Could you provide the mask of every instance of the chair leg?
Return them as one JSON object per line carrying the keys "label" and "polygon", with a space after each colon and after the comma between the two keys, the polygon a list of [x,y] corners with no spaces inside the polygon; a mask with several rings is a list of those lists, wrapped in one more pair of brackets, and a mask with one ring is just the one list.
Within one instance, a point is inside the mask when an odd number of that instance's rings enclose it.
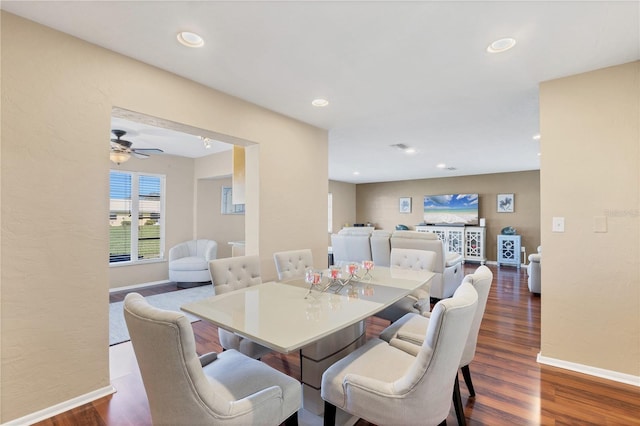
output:
{"label": "chair leg", "polygon": [[458,423],[459,426],[466,426],[466,420],[464,414],[464,410],[462,404],[461,396],[460,392],[458,376],[456,371],[456,375],[454,384],[454,388],[452,397]]}
{"label": "chair leg", "polygon": [[324,426],[335,426],[336,414],[336,407],[332,404],[326,401],[325,400],[324,407]]}
{"label": "chair leg", "polygon": [[471,378],[470,372],[469,365],[466,365],[461,368],[465,383],[469,391],[470,395],[470,397],[475,397],[475,393]]}
{"label": "chair leg", "polygon": [[285,426],[298,426],[298,413],[296,412],[294,412],[290,417],[285,420]]}

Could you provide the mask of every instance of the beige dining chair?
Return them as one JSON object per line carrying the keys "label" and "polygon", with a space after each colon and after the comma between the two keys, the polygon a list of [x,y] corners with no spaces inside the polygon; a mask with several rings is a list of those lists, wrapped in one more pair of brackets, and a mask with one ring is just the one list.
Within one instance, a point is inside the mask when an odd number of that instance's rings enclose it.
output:
{"label": "beige dining chair", "polygon": [[[469,366],[475,355],[479,330],[485,310],[493,277],[491,270],[484,265],[477,268],[475,272],[464,277],[463,283],[471,284],[476,290],[478,294],[478,306],[476,310],[470,332],[466,341],[463,354],[460,363],[460,368],[471,397],[476,396],[471,377]],[[399,345],[407,352],[415,355],[419,353],[422,344],[431,319],[426,316],[414,314],[407,314],[385,329],[380,335],[380,339],[388,342],[395,340],[403,343]],[[463,425],[465,422],[457,376],[453,398],[459,425]]]}
{"label": "beige dining chair", "polygon": [[437,300],[450,297],[452,296],[455,290],[460,284],[463,278],[463,258],[460,254],[447,252],[443,243],[436,234],[430,232],[426,232],[395,230],[390,239],[391,248],[406,248],[426,250],[436,253],[433,270],[435,275],[431,281],[430,293],[430,297]]}
{"label": "beige dining chair", "polygon": [[[389,320],[393,323],[407,313],[413,313],[422,314],[430,311],[430,288],[431,284],[430,282],[415,290],[395,303],[376,314],[377,317]],[[434,252],[430,251],[415,249],[392,248],[390,254],[390,268],[433,271],[433,265],[436,255]]]}
{"label": "beige dining chair", "polygon": [[456,374],[477,305],[477,293],[471,284],[465,283],[458,288],[452,298],[442,300],[435,305],[424,341],[418,353],[414,356],[395,346],[397,338],[388,343],[380,339],[371,339],[364,345],[329,367],[322,376],[321,395],[325,403],[325,425],[335,425],[336,407],[351,414],[378,425],[436,425],[445,423],[451,406],[451,400]]}
{"label": "beige dining chair", "polygon": [[296,380],[256,360],[250,358],[234,350],[229,350],[219,354],[211,353],[197,357],[194,334],[189,320],[183,313],[164,310],[153,307],[139,293],[129,293],[124,300],[124,315],[148,399],[153,424],[160,425],[278,425],[285,421],[287,425],[297,425],[297,412],[301,406],[301,384]]}
{"label": "beige dining chair", "polygon": [[[262,282],[260,272],[260,261],[259,256],[243,256],[217,259],[209,261],[209,270],[214,289],[216,295],[223,294],[235,290],[263,283]],[[221,346],[225,349],[235,349],[244,354],[253,358],[259,359],[271,351],[270,349],[232,332],[219,327],[219,338]]]}
{"label": "beige dining chair", "polygon": [[283,251],[274,253],[274,259],[279,281],[280,280],[285,280],[296,277],[303,277],[307,268],[313,268],[313,257],[311,249],[302,249],[298,250]]}

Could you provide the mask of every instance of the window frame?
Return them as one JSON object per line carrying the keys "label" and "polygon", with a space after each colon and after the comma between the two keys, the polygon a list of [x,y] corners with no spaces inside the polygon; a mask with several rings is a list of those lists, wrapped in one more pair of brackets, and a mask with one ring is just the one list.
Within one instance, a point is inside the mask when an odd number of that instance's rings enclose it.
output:
{"label": "window frame", "polygon": [[[112,262],[110,252],[109,263],[109,267],[127,266],[162,262],[166,261],[165,253],[166,213],[166,175],[155,173],[142,172],[110,169],[109,188],[110,195],[109,199],[110,207],[110,221],[112,216],[111,209],[111,173],[125,174],[130,176],[131,184],[131,215],[129,260]],[[159,257],[144,259],[139,259],[139,235],[140,215],[140,198],[139,183],[142,176],[159,179],[160,187],[160,217],[157,222],[160,228],[159,243]],[[135,221],[132,219],[138,217],[137,226],[133,226]],[[111,234],[109,237],[109,244],[111,244]]]}

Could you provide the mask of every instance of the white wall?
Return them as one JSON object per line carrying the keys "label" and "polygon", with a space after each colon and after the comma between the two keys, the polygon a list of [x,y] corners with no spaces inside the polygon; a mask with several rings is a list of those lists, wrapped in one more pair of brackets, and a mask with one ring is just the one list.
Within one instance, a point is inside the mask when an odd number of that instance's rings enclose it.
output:
{"label": "white wall", "polygon": [[297,247],[312,247],[317,258],[326,257],[327,136],[326,132],[31,22],[2,11],[1,27],[2,59],[2,138],[0,147],[1,219],[0,265],[2,333],[0,337],[2,361],[0,422],[5,422],[108,386],[108,230],[109,192],[108,188],[110,116],[113,106],[258,143],[248,153],[247,189],[246,244],[261,256],[265,280],[276,276],[271,253]]}

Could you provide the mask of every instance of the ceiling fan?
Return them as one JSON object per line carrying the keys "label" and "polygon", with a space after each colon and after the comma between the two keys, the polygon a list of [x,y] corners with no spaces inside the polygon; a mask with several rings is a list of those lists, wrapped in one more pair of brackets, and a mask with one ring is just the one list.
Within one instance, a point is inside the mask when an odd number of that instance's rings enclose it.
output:
{"label": "ceiling fan", "polygon": [[115,139],[111,138],[111,146],[110,159],[118,165],[129,160],[132,153],[136,158],[143,159],[149,158],[150,154],[156,154],[163,153],[163,150],[156,148],[132,148],[132,142],[120,138],[127,134],[124,130],[113,129],[112,132],[116,137]]}

